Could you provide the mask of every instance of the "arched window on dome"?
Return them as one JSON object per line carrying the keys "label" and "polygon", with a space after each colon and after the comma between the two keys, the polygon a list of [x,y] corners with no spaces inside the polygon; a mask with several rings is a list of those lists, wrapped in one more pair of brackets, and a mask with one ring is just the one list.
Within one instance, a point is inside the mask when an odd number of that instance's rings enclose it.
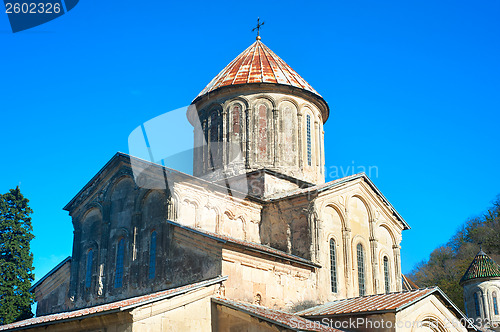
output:
{"label": "arched window on dome", "polygon": [[267,161],[268,157],[268,114],[268,107],[263,103],[258,106],[257,127],[257,159],[260,161]]}
{"label": "arched window on dome", "polygon": [[150,242],[149,263],[149,274],[148,272],[149,279],[153,279],[155,278],[156,268],[156,246],[157,240],[156,242],[157,234],[154,230],[151,234],[150,238]]}
{"label": "arched window on dome", "polygon": [[390,280],[389,265],[389,261],[387,256],[384,256],[383,260],[384,276],[385,289],[385,293],[390,293]]}
{"label": "arched window on dome", "polygon": [[499,315],[497,299],[497,293],[495,290],[492,294],[493,300],[493,305],[494,313],[495,315]]}
{"label": "arched window on dome", "polygon": [[232,130],[230,132],[231,138],[229,144],[229,163],[236,160],[236,158],[241,157],[242,153],[241,143],[242,137],[242,107],[239,103],[232,105],[230,116],[231,126]]}
{"label": "arched window on dome", "polygon": [[364,250],[363,246],[360,242],[357,246],[357,262],[358,274],[358,278],[359,296],[363,296],[366,294],[365,283],[365,276],[364,255]]}
{"label": "arched window on dome", "polygon": [[337,293],[337,281],[336,260],[336,252],[335,243],[334,239],[330,239],[330,265],[331,271],[330,269],[331,279],[331,290],[333,293]]}
{"label": "arched window on dome", "polygon": [[92,279],[92,275],[93,259],[93,250],[91,249],[89,249],[87,253],[86,264],[85,284],[86,289],[87,288],[90,288]]}
{"label": "arched window on dome", "polygon": [[209,132],[210,130],[208,145],[209,143],[210,159],[210,165],[213,169],[220,166],[220,158],[221,152],[220,145],[219,140],[220,142],[220,123],[221,125],[219,110],[213,110],[210,116]]}
{"label": "arched window on dome", "polygon": [[480,317],[480,307],[479,302],[478,295],[477,293],[473,293],[475,294],[473,295],[475,308],[476,317]]}
{"label": "arched window on dome", "polygon": [[307,160],[308,166],[312,166],[312,152],[311,133],[311,118],[309,114],[307,114],[306,119],[306,133],[307,153]]}
{"label": "arched window on dome", "polygon": [[118,243],[117,247],[116,256],[115,274],[114,287],[117,288],[121,288],[123,284],[124,261],[124,255],[125,245],[124,240],[125,239],[121,238]]}

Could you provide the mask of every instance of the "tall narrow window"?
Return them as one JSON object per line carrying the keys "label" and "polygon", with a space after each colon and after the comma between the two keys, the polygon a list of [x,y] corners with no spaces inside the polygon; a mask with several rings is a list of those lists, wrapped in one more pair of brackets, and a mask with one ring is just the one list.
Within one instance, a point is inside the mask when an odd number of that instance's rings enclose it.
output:
{"label": "tall narrow window", "polygon": [[333,293],[337,293],[337,282],[336,261],[336,254],[335,241],[332,239],[330,239],[330,251],[331,277],[331,290]]}
{"label": "tall narrow window", "polygon": [[385,291],[387,293],[391,292],[390,291],[390,282],[389,265],[389,261],[387,257],[388,256],[384,256],[383,261],[384,273]]}
{"label": "tall narrow window", "polygon": [[261,104],[258,108],[258,119],[257,126],[258,124],[257,136],[258,134],[257,141],[257,156],[259,161],[267,161],[268,155],[268,130],[267,115],[268,109],[265,104]]}
{"label": "tall narrow window", "polygon": [[151,234],[150,244],[149,269],[149,279],[153,279],[155,278],[156,260],[156,238],[157,234],[154,230]]}
{"label": "tall narrow window", "polygon": [[308,166],[311,166],[312,164],[312,160],[311,141],[311,119],[309,113],[306,117],[306,124],[307,144],[307,158]]}
{"label": "tall narrow window", "polygon": [[497,293],[495,292],[492,293],[493,299],[493,305],[494,313],[495,315],[499,315],[497,300]]}
{"label": "tall narrow window", "polygon": [[209,144],[210,146],[211,164],[210,166],[213,168],[218,166],[219,158],[219,120],[218,111],[213,111],[210,117],[210,139]]}
{"label": "tall narrow window", "polygon": [[362,244],[358,244],[357,247],[357,259],[358,275],[359,295],[363,297],[366,293],[365,288],[365,278],[364,257],[364,250]]}
{"label": "tall narrow window", "polygon": [[85,281],[85,286],[86,288],[90,288],[92,279],[92,275],[93,255],[93,251],[94,250],[90,249],[87,254],[86,268]]}
{"label": "tall narrow window", "polygon": [[480,317],[480,310],[479,301],[477,293],[474,293],[474,303],[475,307],[476,317]]}
{"label": "tall narrow window", "polygon": [[124,260],[124,238],[120,239],[117,246],[116,263],[114,286],[116,288],[121,288],[123,284],[123,280]]}

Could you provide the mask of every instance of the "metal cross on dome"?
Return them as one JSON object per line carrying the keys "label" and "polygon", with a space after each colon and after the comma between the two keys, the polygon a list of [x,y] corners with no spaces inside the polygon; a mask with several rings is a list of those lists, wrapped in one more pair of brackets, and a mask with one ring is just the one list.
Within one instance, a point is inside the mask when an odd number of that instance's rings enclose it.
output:
{"label": "metal cross on dome", "polygon": [[260,34],[260,29],[264,24],[265,22],[260,23],[260,17],[258,17],[257,24],[257,26],[256,27],[252,29],[252,32],[256,30],[257,30],[257,35],[256,40],[260,40],[261,39]]}

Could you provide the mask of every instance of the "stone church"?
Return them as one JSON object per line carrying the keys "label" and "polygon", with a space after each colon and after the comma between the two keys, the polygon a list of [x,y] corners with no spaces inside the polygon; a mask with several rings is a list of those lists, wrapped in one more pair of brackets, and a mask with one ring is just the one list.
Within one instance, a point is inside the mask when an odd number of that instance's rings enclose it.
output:
{"label": "stone church", "polygon": [[325,183],[324,125],[330,114],[329,106],[320,94],[269,48],[259,38],[233,60],[194,99],[186,115],[194,128],[193,176],[127,154],[117,153],[76,195],[64,208],[72,218],[74,236],[73,253],[33,286],[37,304],[36,317],[0,327],[0,330],[63,331],[414,331],[460,331],[477,330],[439,288],[412,289],[406,279],[402,280],[400,249],[403,231],[411,228],[364,172]]}

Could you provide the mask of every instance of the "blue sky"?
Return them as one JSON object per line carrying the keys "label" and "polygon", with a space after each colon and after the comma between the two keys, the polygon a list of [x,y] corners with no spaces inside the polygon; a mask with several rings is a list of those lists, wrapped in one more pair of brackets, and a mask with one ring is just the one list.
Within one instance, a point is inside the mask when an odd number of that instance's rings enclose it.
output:
{"label": "blue sky", "polygon": [[72,11],[51,22],[24,32],[11,33],[6,14],[0,14],[0,98],[2,155],[0,193],[19,184],[35,211],[33,218],[35,238],[32,243],[37,280],[72,252],[72,220],[62,208],[117,151],[128,152],[128,136],[137,126],[168,111],[186,106],[221,69],[255,40],[251,31],[259,15],[265,21],[261,40],[308,81],[330,103],[331,115],[325,127],[327,167],[377,166],[378,174],[372,174],[372,180],[413,228],[403,233],[402,266],[406,273],[419,261],[425,259],[435,247],[446,242],[464,220],[483,211],[500,192],[500,163],[498,130],[500,105],[500,2],[494,0],[472,1],[351,1],[306,2],[302,1],[236,2],[104,1],[82,0]]}

